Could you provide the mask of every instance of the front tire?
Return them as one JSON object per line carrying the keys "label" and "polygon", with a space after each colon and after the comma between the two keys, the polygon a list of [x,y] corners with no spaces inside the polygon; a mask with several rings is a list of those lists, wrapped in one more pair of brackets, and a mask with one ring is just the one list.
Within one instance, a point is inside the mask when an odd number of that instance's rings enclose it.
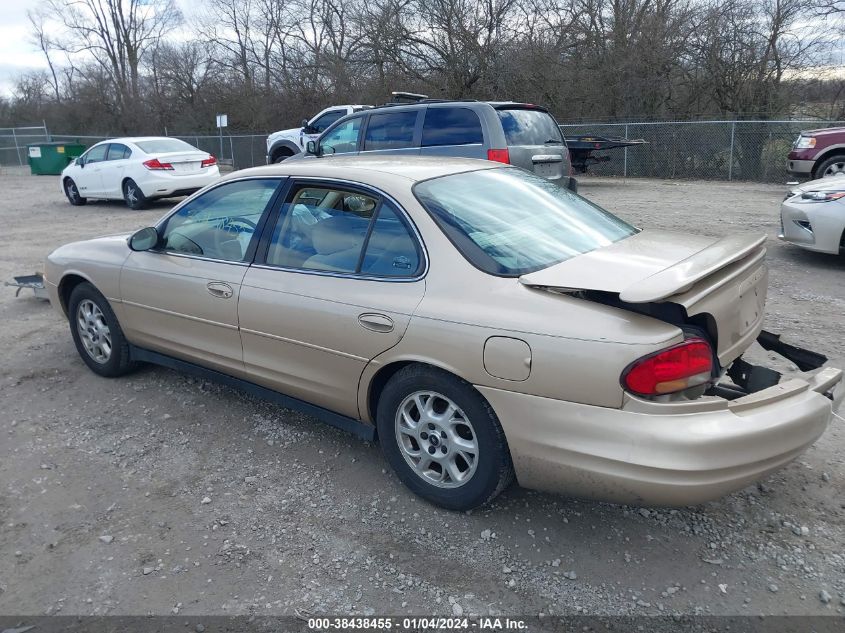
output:
{"label": "front tire", "polygon": [[123,190],[124,200],[129,208],[135,210],[141,210],[146,208],[148,200],[136,183],[131,179],[127,179],[123,185]]}
{"label": "front tire", "polygon": [[437,505],[452,510],[469,510],[491,501],[513,481],[514,473],[506,438],[494,411],[472,385],[440,369],[417,364],[404,367],[389,380],[379,399],[377,411],[377,428],[379,440],[385,457],[402,482],[416,494]]}
{"label": "front tire", "polygon": [[130,348],[116,317],[107,300],[91,283],[83,282],[76,286],[71,293],[68,303],[68,315],[72,337],[80,357],[93,372],[104,377],[118,377],[130,372],[135,366],[130,357]]}
{"label": "front tire", "polygon": [[87,198],[82,197],[76,184],[71,178],[66,178],[64,182],[64,190],[67,198],[71,205],[76,206],[84,206],[87,202]]}

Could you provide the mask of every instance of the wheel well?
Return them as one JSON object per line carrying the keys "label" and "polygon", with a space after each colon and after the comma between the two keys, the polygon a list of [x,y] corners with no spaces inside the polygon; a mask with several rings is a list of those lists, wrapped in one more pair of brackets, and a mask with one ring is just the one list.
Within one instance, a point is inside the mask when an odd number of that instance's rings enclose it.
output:
{"label": "wheel well", "polygon": [[58,291],[59,296],[63,310],[66,315],[68,314],[68,305],[71,294],[76,286],[87,281],[86,279],[78,275],[70,274],[61,279],[59,284]]}
{"label": "wheel well", "polygon": [[429,367],[449,374],[471,385],[469,381],[443,367],[434,364],[417,361],[397,361],[384,366],[378,370],[370,382],[367,403],[367,412],[371,420],[375,423],[379,399],[385,387],[389,381],[397,372],[410,365],[418,365],[422,367]]}
{"label": "wheel well", "polygon": [[397,361],[380,368],[370,382],[367,406],[370,419],[375,423],[378,404],[379,400],[384,388],[389,380],[400,370],[409,365],[414,364],[413,361]]}
{"label": "wheel well", "polygon": [[281,156],[293,156],[295,153],[291,148],[286,145],[282,145],[277,147],[272,150],[271,161],[275,162],[276,159]]}
{"label": "wheel well", "polygon": [[841,147],[833,148],[827,151],[816,159],[813,167],[812,174],[813,178],[817,178],[819,168],[823,162],[835,156],[841,156],[845,159],[845,148]]}

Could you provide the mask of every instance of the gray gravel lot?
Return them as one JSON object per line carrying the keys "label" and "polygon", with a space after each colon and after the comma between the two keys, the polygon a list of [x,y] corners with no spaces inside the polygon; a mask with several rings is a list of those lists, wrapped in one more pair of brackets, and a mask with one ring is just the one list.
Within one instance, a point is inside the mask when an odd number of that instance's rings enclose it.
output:
{"label": "gray gravel lot", "polygon": [[[841,614],[845,609],[844,423],[836,420],[815,447],[769,480],[716,502],[684,510],[646,509],[575,500],[511,488],[491,506],[467,515],[439,510],[413,497],[387,469],[378,449],[306,417],[217,385],[152,366],[119,380],[100,379],[85,368],[72,344],[67,325],[44,303],[0,287],[0,397],[0,614],[292,614],[295,610],[339,614],[577,614]],[[845,365],[845,258],[809,254],[776,242],[777,208],[785,188],[767,185],[583,178],[581,193],[638,225],[722,235],[742,230],[769,234],[771,281],[767,328],[829,356],[833,365]],[[40,269],[46,253],[64,242],[148,225],[170,207],[165,201],[149,211],[131,212],[118,202],[68,206],[54,177],[34,177],[9,169],[0,171],[0,279]]]}

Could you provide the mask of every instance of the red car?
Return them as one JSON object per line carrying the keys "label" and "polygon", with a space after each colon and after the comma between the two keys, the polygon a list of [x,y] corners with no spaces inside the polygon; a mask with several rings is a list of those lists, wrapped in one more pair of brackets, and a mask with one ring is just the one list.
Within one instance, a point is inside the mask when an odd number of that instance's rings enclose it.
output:
{"label": "red car", "polygon": [[794,143],[787,159],[787,170],[790,174],[809,179],[814,179],[841,174],[845,174],[845,127],[802,131]]}

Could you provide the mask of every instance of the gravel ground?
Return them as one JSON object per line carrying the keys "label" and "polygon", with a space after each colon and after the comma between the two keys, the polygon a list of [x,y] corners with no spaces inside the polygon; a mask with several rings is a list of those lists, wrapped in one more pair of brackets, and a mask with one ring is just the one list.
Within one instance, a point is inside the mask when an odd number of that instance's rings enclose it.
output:
{"label": "gravel ground", "polygon": [[[845,608],[845,500],[842,495],[844,426],[837,420],[814,448],[770,479],[719,501],[682,510],[648,509],[569,499],[512,488],[489,507],[467,514],[437,510],[409,494],[386,468],[377,448],[301,415],[210,383],[151,366],[116,381],[98,378],[78,359],[66,325],[45,303],[6,288],[0,292],[0,395],[0,614],[291,614],[297,611],[340,614],[841,614]],[[808,254],[774,240],[783,186],[583,178],[581,193],[638,225],[722,235],[740,230],[768,233],[771,282],[767,328],[829,356],[833,365],[845,364],[845,258]],[[0,278],[39,270],[48,251],[67,241],[148,225],[170,207],[165,201],[147,212],[132,212],[116,202],[70,207],[59,192],[58,178],[31,176],[7,169],[0,171]]]}

